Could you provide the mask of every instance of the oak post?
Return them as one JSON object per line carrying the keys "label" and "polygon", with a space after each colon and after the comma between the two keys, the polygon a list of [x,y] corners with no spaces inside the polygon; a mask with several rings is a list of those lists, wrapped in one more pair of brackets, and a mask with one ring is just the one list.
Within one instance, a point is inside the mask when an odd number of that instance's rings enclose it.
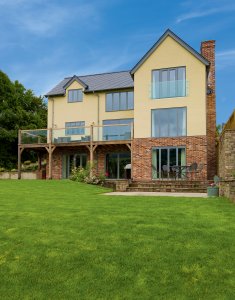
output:
{"label": "oak post", "polygon": [[49,128],[49,152],[48,150],[49,158],[49,179],[52,179],[52,144],[51,146],[52,140],[52,128]]}
{"label": "oak post", "polygon": [[90,177],[94,176],[93,175],[93,162],[94,158],[93,153],[93,132],[94,134],[93,129],[93,124],[91,124],[90,129]]}
{"label": "oak post", "polygon": [[22,152],[20,147],[18,144],[18,179],[21,179],[21,154]]}

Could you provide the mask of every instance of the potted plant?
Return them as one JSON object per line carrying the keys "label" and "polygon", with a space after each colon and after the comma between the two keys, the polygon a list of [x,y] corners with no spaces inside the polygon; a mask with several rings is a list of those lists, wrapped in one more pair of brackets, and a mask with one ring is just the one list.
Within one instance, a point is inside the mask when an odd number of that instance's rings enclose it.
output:
{"label": "potted plant", "polygon": [[219,195],[219,182],[220,180],[218,176],[215,176],[214,178],[214,182],[210,184],[211,185],[207,187],[207,193],[208,197],[218,197]]}

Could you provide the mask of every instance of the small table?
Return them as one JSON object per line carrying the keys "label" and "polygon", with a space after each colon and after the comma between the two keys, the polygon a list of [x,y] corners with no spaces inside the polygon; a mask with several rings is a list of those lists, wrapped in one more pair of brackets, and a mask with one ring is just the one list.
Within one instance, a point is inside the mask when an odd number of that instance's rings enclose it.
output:
{"label": "small table", "polygon": [[175,178],[187,179],[187,174],[190,167],[189,165],[175,166],[177,165],[171,167],[173,171],[174,169],[175,171]]}

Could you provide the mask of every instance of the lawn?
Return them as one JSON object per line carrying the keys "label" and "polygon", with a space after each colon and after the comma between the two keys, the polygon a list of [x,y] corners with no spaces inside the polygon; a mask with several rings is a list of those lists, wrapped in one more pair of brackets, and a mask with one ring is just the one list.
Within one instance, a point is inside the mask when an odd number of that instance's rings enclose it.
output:
{"label": "lawn", "polygon": [[235,205],[223,198],[206,199],[198,198],[105,196],[103,188],[66,181],[1,181],[0,182],[0,299],[127,299],[234,299],[235,283]]}

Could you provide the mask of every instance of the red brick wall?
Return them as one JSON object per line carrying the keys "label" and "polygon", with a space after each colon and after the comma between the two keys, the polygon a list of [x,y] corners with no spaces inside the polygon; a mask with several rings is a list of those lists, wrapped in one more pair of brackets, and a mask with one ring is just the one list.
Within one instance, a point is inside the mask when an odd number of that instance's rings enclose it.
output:
{"label": "red brick wall", "polygon": [[98,146],[95,153],[95,159],[97,162],[97,172],[100,173],[105,173],[105,164],[106,154],[108,153],[119,152],[128,152],[131,150],[125,145],[106,145],[104,146]]}
{"label": "red brick wall", "polygon": [[[82,147],[72,148],[71,149],[65,148],[56,148],[53,153],[52,158],[52,178],[55,179],[62,179],[62,156],[66,154],[66,155],[78,153],[86,153],[89,162],[90,156],[89,152],[87,148],[80,146]],[[96,148],[94,155],[94,160],[97,162],[96,169],[98,173],[105,173],[105,158],[107,153],[116,152],[126,152],[130,151],[128,147],[125,145],[101,145]],[[49,172],[48,163],[46,168],[47,180],[48,178]],[[47,156],[47,162],[48,160],[48,154]]]}
{"label": "red brick wall", "polygon": [[208,153],[207,157],[208,173],[208,179],[212,179],[216,172],[216,91],[215,86],[216,88],[215,81],[215,40],[207,41],[201,43],[201,53],[205,58],[209,60],[210,64],[208,71],[208,86],[211,91],[211,94],[207,95],[207,125]]}
{"label": "red brick wall", "polygon": [[132,164],[132,176],[134,180],[152,180],[152,166],[151,168],[152,160],[152,148],[155,147],[186,146],[186,162],[188,166],[194,162],[205,164],[202,173],[202,178],[206,180],[207,174],[207,140],[206,136],[194,136],[192,137],[187,137],[165,138],[146,138],[134,139],[133,143]]}

